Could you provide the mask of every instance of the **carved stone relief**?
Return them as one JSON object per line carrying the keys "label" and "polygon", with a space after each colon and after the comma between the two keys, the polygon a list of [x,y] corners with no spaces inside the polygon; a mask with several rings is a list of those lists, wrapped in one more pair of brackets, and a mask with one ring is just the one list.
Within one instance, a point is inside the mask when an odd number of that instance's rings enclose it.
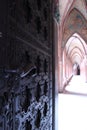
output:
{"label": "carved stone relief", "polygon": [[38,76],[39,75],[41,66],[41,63],[40,56],[37,56],[36,62],[37,72]]}
{"label": "carved stone relief", "polygon": [[[0,72],[0,125],[0,129],[3,130],[37,130],[47,128],[45,129],[50,130],[48,126],[51,124],[48,121],[52,116],[48,107],[50,104],[50,94],[49,96],[51,86],[49,85],[51,81],[50,76],[51,73],[49,67],[51,65],[50,62],[51,54],[48,55],[43,48],[47,48],[48,50],[48,44],[50,44],[51,43],[47,41],[48,39],[48,34],[50,30],[48,21],[50,14],[49,16],[47,15],[51,12],[47,12],[50,11],[48,7],[50,5],[50,1],[43,0],[37,0],[37,5],[35,5],[34,4],[35,0],[21,0],[15,1],[9,0],[8,15],[8,43],[8,58],[9,56],[8,68],[5,68],[3,73]],[[49,112],[49,117],[47,114],[48,110]],[[34,7],[38,6],[37,7],[37,11]],[[34,26],[35,24],[34,29],[33,28],[33,24]],[[37,34],[39,37],[37,39]],[[34,45],[37,44],[37,47]],[[39,12],[37,14],[36,11]],[[24,1],[24,6],[23,4]]]}
{"label": "carved stone relief", "polygon": [[45,102],[43,114],[44,114],[45,117],[47,113],[47,103]]}
{"label": "carved stone relief", "polygon": [[44,95],[46,95],[48,90],[48,86],[47,81],[45,81],[44,86]]}
{"label": "carved stone relief", "polygon": [[26,120],[25,126],[25,130],[32,130],[32,126],[30,122],[31,121]]}
{"label": "carved stone relief", "polygon": [[40,127],[41,117],[41,113],[39,109],[38,110],[37,115],[35,123],[36,127],[39,128]]}
{"label": "carved stone relief", "polygon": [[41,90],[39,82],[37,85],[36,92],[36,100],[39,101],[40,97]]}

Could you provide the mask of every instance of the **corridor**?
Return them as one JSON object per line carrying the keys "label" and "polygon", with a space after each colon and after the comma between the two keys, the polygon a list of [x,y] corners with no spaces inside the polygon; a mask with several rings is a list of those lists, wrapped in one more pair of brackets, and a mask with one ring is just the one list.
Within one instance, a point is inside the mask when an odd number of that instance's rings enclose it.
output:
{"label": "corridor", "polygon": [[86,84],[81,76],[74,76],[69,84],[66,88],[63,94],[59,94],[59,98],[58,105],[59,105],[58,112],[59,116],[58,114],[58,130],[87,130],[87,82]]}

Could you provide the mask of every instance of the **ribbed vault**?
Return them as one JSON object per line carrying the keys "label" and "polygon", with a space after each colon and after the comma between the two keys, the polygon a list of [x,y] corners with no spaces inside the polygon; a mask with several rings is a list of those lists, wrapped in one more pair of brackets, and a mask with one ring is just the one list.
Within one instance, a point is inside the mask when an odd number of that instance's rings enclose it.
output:
{"label": "ribbed vault", "polygon": [[[64,24],[63,35],[63,41],[62,46],[63,48],[68,40],[68,38],[69,40],[71,36],[76,33],[80,35],[86,42],[87,40],[87,22],[84,16],[83,15],[78,9],[74,8],[70,11],[70,12],[67,19],[66,20]],[[76,35],[75,37],[77,37]]]}
{"label": "ribbed vault", "polygon": [[68,56],[73,64],[75,63],[78,63],[80,66],[81,61],[82,61],[86,54],[86,44],[84,40],[80,37],[80,34],[79,36],[77,33],[73,34],[67,42],[65,47],[66,49],[67,58]]}

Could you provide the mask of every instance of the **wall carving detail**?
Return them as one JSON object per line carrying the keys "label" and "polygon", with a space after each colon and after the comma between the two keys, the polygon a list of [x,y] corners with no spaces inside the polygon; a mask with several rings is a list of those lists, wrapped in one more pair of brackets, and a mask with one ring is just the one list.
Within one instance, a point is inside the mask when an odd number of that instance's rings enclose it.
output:
{"label": "wall carving detail", "polygon": [[8,10],[7,21],[8,26],[7,27],[7,41],[4,43],[7,43],[6,53],[7,55],[7,61],[6,65],[2,68],[0,68],[0,130],[52,130],[52,95],[52,61],[52,53],[51,55],[52,47],[52,37],[50,37],[52,30],[50,22],[51,18],[52,19],[50,14],[51,4],[53,2],[44,0],[45,1],[39,0],[36,1],[32,0],[19,0],[17,1],[13,0],[9,0],[7,5],[6,3],[6,5]]}

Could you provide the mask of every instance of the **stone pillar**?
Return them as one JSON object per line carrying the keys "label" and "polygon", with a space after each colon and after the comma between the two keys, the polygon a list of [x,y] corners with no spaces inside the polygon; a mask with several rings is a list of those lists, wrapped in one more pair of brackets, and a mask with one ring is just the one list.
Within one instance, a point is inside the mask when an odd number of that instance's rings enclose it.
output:
{"label": "stone pillar", "polygon": [[59,92],[63,92],[63,57],[62,59],[63,53],[61,52],[63,52],[62,48],[63,50],[62,45],[62,26],[59,26],[58,33],[58,38],[59,36],[58,43],[58,59],[59,57],[58,64],[58,70],[59,74],[58,72],[59,79],[58,77],[59,83]]}
{"label": "stone pillar", "polygon": [[85,80],[87,83],[87,54],[85,57]]}
{"label": "stone pillar", "polygon": [[63,92],[63,66],[62,61],[59,61],[59,75],[60,73],[59,80],[59,92]]}
{"label": "stone pillar", "polygon": [[55,92],[56,96],[58,93],[58,89],[59,85],[57,84],[59,84],[59,80],[57,79],[59,79],[58,72],[59,74],[58,69],[58,24],[56,20],[54,18],[54,31],[55,29],[54,33],[54,37],[55,49],[54,47],[55,51],[54,53],[55,59]]}
{"label": "stone pillar", "polygon": [[85,68],[86,76],[85,80],[87,83],[87,65],[86,63]]}
{"label": "stone pillar", "polygon": [[66,78],[68,78],[68,61],[66,57]]}
{"label": "stone pillar", "polygon": [[66,53],[64,49],[63,56],[63,80],[67,79],[66,78]]}

